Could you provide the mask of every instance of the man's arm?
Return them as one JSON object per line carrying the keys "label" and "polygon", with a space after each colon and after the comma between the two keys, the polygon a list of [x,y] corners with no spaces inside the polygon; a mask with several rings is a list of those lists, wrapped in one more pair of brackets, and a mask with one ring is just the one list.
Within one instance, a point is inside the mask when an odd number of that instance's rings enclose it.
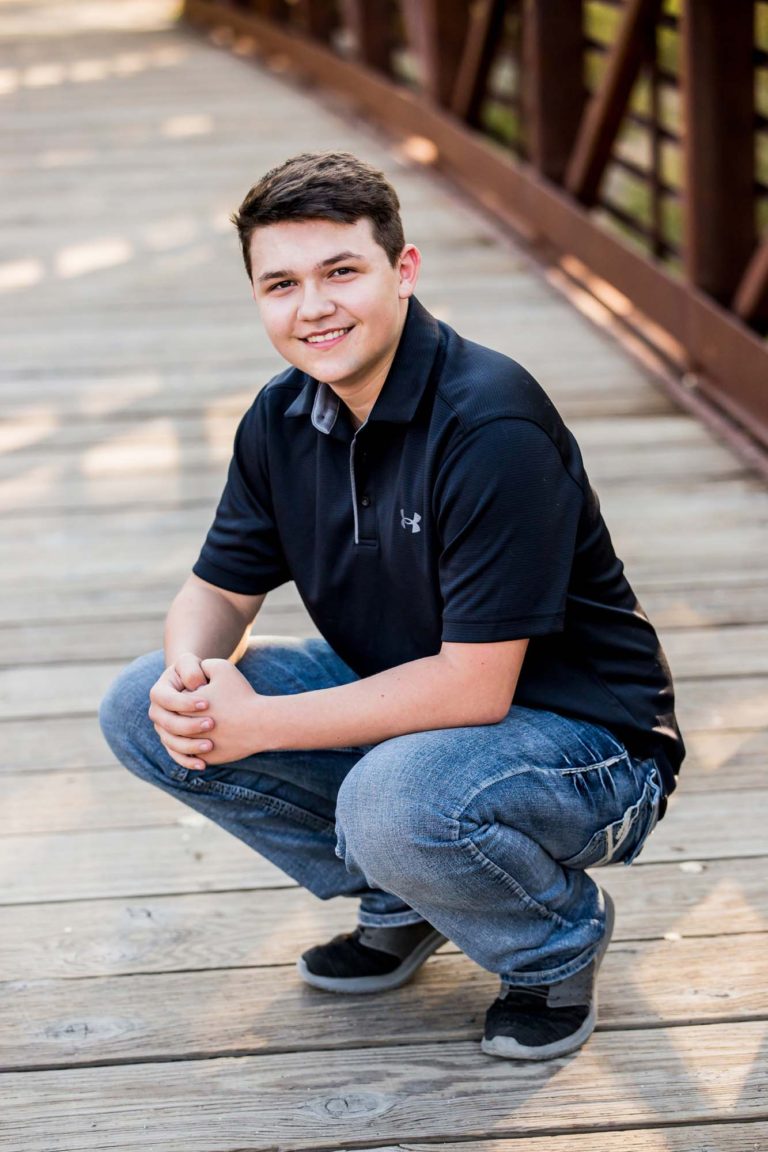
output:
{"label": "man's arm", "polygon": [[235,667],[222,660],[204,660],[202,668],[210,681],[187,697],[186,705],[191,717],[199,704],[205,704],[205,714],[215,721],[211,752],[197,751],[193,741],[179,740],[176,751],[192,758],[191,768],[233,761],[254,753],[271,750],[328,748],[374,744],[409,732],[497,723],[505,716],[511,704],[528,642],[523,639],[499,643],[467,644],[445,643],[437,655],[416,660],[347,685],[292,695],[267,697],[256,694]]}
{"label": "man's arm", "polygon": [[208,583],[193,574],[187,580],[172,603],[165,622],[164,641],[166,666],[173,665],[184,653],[193,653],[202,658],[221,658],[235,661],[241,657],[247,645],[249,631],[264,600],[264,596],[247,596],[224,590]]}

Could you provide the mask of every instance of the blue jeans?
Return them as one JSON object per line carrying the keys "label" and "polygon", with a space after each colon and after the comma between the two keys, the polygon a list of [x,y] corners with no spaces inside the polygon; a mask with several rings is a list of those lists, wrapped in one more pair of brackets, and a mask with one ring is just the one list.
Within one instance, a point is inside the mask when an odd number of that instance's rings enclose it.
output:
{"label": "blue jeans", "polygon": [[[401,736],[373,746],[309,751],[267,752],[198,772],[179,767],[164,750],[147,715],[149,690],[164,668],[162,652],[140,658],[122,673],[101,704],[101,727],[116,757],[138,776],[169,792],[234,834],[321,899],[344,895],[359,899],[359,922],[369,926],[398,926],[428,920],[478,964],[515,986],[554,982],[588,965],[605,932],[602,893],[585,868],[634,859],[656,822],[661,790],[659,772],[653,760],[634,760],[616,738],[600,726],[514,705],[504,720],[494,725],[427,731]],[[349,683],[357,678],[324,641],[265,638],[253,641],[238,667],[259,694],[283,695]]]}

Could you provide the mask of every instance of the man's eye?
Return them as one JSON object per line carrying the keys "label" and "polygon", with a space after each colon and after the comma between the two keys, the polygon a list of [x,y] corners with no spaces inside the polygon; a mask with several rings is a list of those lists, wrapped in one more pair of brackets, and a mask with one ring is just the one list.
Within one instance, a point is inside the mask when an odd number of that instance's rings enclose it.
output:
{"label": "man's eye", "polygon": [[269,292],[273,292],[279,290],[291,287],[294,283],[294,281],[288,280],[273,283],[268,289]]}
{"label": "man's eye", "polygon": [[356,270],[348,267],[342,267],[335,269],[331,272],[331,276],[341,276],[353,274]]}

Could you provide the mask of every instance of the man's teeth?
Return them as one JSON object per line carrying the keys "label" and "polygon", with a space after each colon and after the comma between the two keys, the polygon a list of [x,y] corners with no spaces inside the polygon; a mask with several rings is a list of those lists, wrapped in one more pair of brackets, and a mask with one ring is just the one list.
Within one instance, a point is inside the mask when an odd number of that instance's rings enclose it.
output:
{"label": "man's teeth", "polygon": [[320,343],[330,341],[343,335],[350,330],[347,328],[343,328],[315,336],[306,337],[306,341],[310,343]]}

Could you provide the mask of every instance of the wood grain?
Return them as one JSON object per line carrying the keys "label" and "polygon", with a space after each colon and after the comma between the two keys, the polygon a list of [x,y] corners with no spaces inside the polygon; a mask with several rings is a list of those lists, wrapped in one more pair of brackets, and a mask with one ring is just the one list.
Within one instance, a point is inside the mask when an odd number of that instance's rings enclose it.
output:
{"label": "wood grain", "polygon": [[[65,1067],[84,1062],[178,1060],[214,1052],[218,1055],[381,1047],[480,1039],[485,1011],[498,993],[498,979],[461,954],[446,952],[431,958],[414,982],[392,993],[370,997],[332,998],[302,985],[292,962],[280,967],[174,973],[85,980],[19,980],[0,984],[0,1007],[3,1023],[0,1071],[31,1067]],[[768,979],[768,934],[734,936],[722,942],[713,958],[710,939],[617,944],[610,948],[601,970],[600,1031],[768,1018],[763,990]]]}
{"label": "wood grain", "polygon": [[[291,963],[302,950],[341,931],[351,931],[356,921],[356,902],[340,898],[323,903],[301,888],[252,888],[243,890],[78,900],[10,906],[3,908],[4,933],[0,934],[0,980],[105,976]],[[768,931],[768,888],[765,884],[766,858],[703,862],[693,871],[684,864],[598,870],[594,875],[613,895],[618,912],[613,942],[708,937],[716,950],[718,938]]]}
{"label": "wood grain", "polygon": [[[598,1033],[577,1059],[513,1065],[481,1054],[475,1043],[427,1044],[410,1047],[323,1052],[323,1059],[309,1062],[304,1053],[42,1072],[7,1073],[0,1082],[6,1104],[0,1130],[11,1147],[22,1145],[31,1152],[50,1152],[53,1146],[112,1152],[132,1150],[149,1139],[155,1148],[185,1147],[188,1152],[232,1152],[244,1149],[333,1149],[379,1143],[480,1136],[527,1135],[670,1123],[700,1123],[727,1115],[730,1121],[762,1118],[766,1072],[760,1058],[766,1027],[759,1021],[634,1032]],[[669,1092],[672,1078],[681,1091]]]}

